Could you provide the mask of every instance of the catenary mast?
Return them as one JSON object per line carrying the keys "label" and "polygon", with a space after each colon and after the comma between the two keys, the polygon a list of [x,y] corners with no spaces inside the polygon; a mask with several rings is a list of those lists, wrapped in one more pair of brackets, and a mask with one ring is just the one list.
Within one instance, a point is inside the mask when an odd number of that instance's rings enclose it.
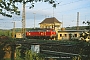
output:
{"label": "catenary mast", "polygon": [[23,6],[22,17],[22,30],[23,38],[25,38],[25,31],[26,31],[25,27],[26,23],[25,18],[25,1],[23,1]]}
{"label": "catenary mast", "polygon": [[77,12],[77,30],[79,30],[79,12]]}

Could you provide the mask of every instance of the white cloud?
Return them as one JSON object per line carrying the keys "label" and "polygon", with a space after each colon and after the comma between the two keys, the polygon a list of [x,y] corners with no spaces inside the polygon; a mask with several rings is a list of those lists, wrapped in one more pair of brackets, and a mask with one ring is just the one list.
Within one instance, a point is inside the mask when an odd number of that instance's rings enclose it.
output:
{"label": "white cloud", "polygon": [[[54,17],[55,17],[61,22],[62,22],[62,18],[63,20],[65,28],[67,26],[76,26],[77,22],[76,23],[77,19],[77,12],[81,13],[80,14],[80,18],[79,16],[80,19],[79,24],[82,25],[84,25],[82,23],[83,19],[84,21],[85,19],[90,21],[90,11],[89,13],[90,9],[90,2],[89,4],[90,0],[73,0],[75,1],[71,0],[57,0],[57,2],[62,2],[55,8],[54,9]],[[47,3],[46,3],[38,2],[40,3],[35,3],[35,7],[33,9],[29,9],[28,5],[29,6],[31,5],[27,4],[26,7],[26,27],[34,27],[34,14],[33,14],[35,11],[35,18],[36,22],[35,23],[36,27],[39,27],[39,23],[45,19],[47,17],[52,17],[53,15],[53,9],[52,5],[51,5]],[[14,20],[22,20],[22,5],[20,4],[18,4],[20,8],[18,9],[21,11],[21,15],[19,16],[15,16],[12,18],[7,18],[0,15],[0,19],[2,19],[7,20],[5,19],[9,20],[13,20],[14,17]],[[21,23],[18,22],[16,26],[17,27],[22,27],[22,23],[20,22]],[[63,18],[62,17],[63,14]]]}

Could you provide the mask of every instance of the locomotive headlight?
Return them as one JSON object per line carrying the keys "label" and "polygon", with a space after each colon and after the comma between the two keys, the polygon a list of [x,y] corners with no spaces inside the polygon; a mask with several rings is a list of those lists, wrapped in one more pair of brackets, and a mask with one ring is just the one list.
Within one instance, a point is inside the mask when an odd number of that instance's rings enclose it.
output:
{"label": "locomotive headlight", "polygon": [[42,32],[41,35],[44,35]]}
{"label": "locomotive headlight", "polygon": [[30,36],[30,33],[29,34]]}
{"label": "locomotive headlight", "polygon": [[43,33],[40,34],[43,35]]}

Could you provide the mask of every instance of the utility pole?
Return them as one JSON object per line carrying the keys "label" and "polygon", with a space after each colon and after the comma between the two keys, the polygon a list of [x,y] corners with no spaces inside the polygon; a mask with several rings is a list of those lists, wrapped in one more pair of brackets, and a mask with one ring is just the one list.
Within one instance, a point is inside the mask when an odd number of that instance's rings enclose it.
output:
{"label": "utility pole", "polygon": [[79,12],[77,12],[77,30],[79,30]]}
{"label": "utility pole", "polygon": [[15,38],[15,22],[11,22],[13,23],[13,29],[12,38]]}
{"label": "utility pole", "polygon": [[22,30],[23,38],[25,38],[25,31],[26,33],[25,27],[26,23],[25,18],[25,4],[23,0],[23,7],[22,18]]}
{"label": "utility pole", "polygon": [[54,25],[53,28],[55,31],[55,26],[54,15],[54,6],[53,8],[53,21]]}

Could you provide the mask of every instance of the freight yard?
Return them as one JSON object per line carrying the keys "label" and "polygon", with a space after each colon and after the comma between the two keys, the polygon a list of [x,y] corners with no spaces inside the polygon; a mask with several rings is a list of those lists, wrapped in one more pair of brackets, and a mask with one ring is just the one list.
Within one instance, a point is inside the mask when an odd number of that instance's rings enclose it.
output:
{"label": "freight yard", "polygon": [[[24,0],[0,0],[0,60],[90,60],[90,11],[89,13],[90,7],[90,0],[74,0],[76,1],[68,0],[70,1],[62,0]],[[52,7],[48,6],[51,5]]]}
{"label": "freight yard", "polygon": [[[21,32],[15,31],[15,28],[11,30],[5,30],[2,34],[2,30],[0,31],[1,33],[0,40],[0,44],[1,48],[0,53],[4,55],[0,55],[1,56],[0,59],[8,59],[15,60],[20,59],[22,60],[27,59],[25,60],[30,59],[32,60],[33,59],[40,58],[41,60],[45,59],[43,60],[49,60],[51,59],[56,60],[54,59],[59,60],[71,60],[76,59],[81,60],[79,59],[83,60],[87,60],[85,59],[89,60],[90,58],[90,31],[89,29],[85,30],[66,30],[65,28],[61,28],[60,26],[61,22],[59,22],[56,18],[52,17],[54,18],[47,18],[43,21],[40,24],[40,28],[37,28],[33,29],[35,28],[25,30],[25,33]],[[52,21],[48,22],[50,21],[47,22],[48,19]],[[32,56],[32,59],[29,57]],[[37,55],[34,55],[35,54]]]}
{"label": "freight yard", "polygon": [[[25,51],[27,50],[31,50],[36,53],[39,54],[41,54],[44,58],[46,60],[53,58],[54,59],[61,60],[59,59],[71,60],[75,58],[75,59],[79,58],[80,59],[85,59],[83,60],[88,59],[89,60],[90,58],[90,53],[89,55],[90,51],[90,42],[80,41],[69,41],[63,40],[65,41],[51,40],[47,40],[33,39],[18,39],[20,40],[16,39],[15,41],[11,42],[11,41],[5,44],[7,45],[4,46],[4,50],[2,51],[5,51],[5,55],[2,57],[6,58],[10,58],[12,56],[16,57],[18,56],[13,54],[16,53],[17,54],[16,50],[19,49],[17,50],[22,52],[18,52],[18,53],[22,55],[19,56],[25,57]],[[0,43],[7,42],[5,41],[2,40],[6,40],[7,40],[7,37],[2,37],[5,39],[0,38],[1,42]],[[9,51],[13,51],[14,53],[8,53]],[[15,59],[13,57],[10,59]],[[9,46],[12,48],[7,47]],[[34,46],[33,48],[31,47]]]}

